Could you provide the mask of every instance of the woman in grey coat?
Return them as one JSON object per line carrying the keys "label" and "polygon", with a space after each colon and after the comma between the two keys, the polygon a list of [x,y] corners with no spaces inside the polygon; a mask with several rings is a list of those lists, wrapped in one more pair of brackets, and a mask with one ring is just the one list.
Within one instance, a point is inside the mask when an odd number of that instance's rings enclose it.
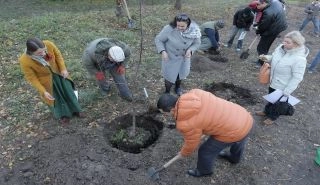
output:
{"label": "woman in grey coat", "polygon": [[157,52],[162,54],[162,67],[161,71],[163,76],[165,80],[165,92],[170,93],[171,88],[174,83],[175,85],[175,90],[176,94],[180,96],[182,93],[181,84],[181,80],[185,79],[189,75],[190,69],[190,62],[191,56],[194,52],[200,45],[200,41],[201,35],[199,27],[196,23],[192,22],[190,18],[185,14],[178,14],[174,19],[169,25],[164,26],[160,33],[156,36],[155,41]]}

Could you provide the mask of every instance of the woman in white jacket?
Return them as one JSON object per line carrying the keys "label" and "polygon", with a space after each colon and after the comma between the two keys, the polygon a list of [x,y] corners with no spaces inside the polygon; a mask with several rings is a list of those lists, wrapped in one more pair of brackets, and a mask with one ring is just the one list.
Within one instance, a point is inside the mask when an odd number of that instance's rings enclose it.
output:
{"label": "woman in white jacket", "polygon": [[[278,89],[283,91],[284,96],[288,97],[298,86],[303,79],[306,67],[307,62],[306,58],[309,52],[308,48],[304,45],[305,39],[299,31],[292,31],[285,35],[283,43],[276,48],[272,55],[262,55],[258,57],[265,62],[271,61],[271,68],[270,79],[269,94]],[[266,124],[271,124],[281,115],[274,111],[270,112],[265,110],[274,104],[268,103],[265,107],[264,111],[255,113],[258,115],[263,116],[269,117],[263,122]]]}

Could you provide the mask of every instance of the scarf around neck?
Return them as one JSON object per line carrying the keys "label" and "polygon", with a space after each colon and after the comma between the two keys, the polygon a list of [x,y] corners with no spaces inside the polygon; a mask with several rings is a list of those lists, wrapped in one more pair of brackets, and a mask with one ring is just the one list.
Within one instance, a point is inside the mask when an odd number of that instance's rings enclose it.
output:
{"label": "scarf around neck", "polygon": [[191,22],[190,26],[185,31],[181,32],[181,35],[186,38],[197,39],[195,38],[200,38],[201,36],[200,28],[199,27],[196,23],[192,22]]}
{"label": "scarf around neck", "polygon": [[30,55],[31,58],[44,66],[51,66],[49,64],[43,57],[35,55]]}

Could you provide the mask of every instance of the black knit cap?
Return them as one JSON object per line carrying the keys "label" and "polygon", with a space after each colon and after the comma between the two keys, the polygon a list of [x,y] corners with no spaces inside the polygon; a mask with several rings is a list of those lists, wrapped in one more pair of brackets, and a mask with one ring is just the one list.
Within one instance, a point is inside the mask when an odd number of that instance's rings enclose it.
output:
{"label": "black knit cap", "polygon": [[176,103],[178,99],[178,98],[168,93],[166,93],[162,95],[161,96],[158,101],[157,103],[157,107],[158,109],[162,109],[165,112],[170,112],[172,108],[174,108]]}

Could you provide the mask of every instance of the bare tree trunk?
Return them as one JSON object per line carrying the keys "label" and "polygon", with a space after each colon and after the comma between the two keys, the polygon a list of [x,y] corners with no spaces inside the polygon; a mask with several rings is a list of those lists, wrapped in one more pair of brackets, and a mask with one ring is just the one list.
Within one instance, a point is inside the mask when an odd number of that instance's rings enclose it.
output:
{"label": "bare tree trunk", "polygon": [[174,8],[177,10],[180,10],[182,6],[182,4],[181,0],[176,0]]}

